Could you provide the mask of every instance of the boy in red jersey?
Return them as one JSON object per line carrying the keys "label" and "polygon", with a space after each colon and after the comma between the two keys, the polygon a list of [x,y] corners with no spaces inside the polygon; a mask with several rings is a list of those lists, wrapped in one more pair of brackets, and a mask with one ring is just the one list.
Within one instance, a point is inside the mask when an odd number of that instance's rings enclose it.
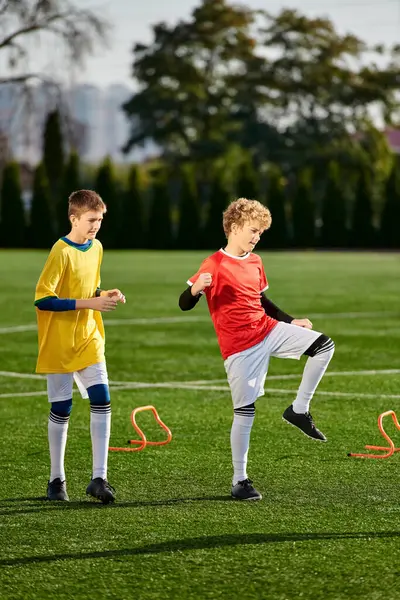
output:
{"label": "boy in red jersey", "polygon": [[268,285],[261,258],[252,253],[262,233],[271,226],[271,215],[268,209],[257,201],[241,198],[231,203],[223,215],[223,228],[228,241],[227,246],[204,260],[197,273],[188,280],[189,287],[180,295],[179,305],[182,310],[191,310],[204,293],[217,336],[233,400],[234,416],[231,432],[231,444],[234,473],[231,493],[233,498],[243,500],[259,500],[263,497],[253,486],[247,475],[247,460],[251,430],[254,420],[256,399],[263,394],[270,356],[299,359],[303,354],[308,357],[295,401],[283,412],[283,419],[298,428],[310,438],[325,442],[327,438],[315,426],[309,410],[310,401],[334,353],[334,343],[328,336],[312,330],[312,323],[307,319],[295,319],[281,310],[264,295]]}

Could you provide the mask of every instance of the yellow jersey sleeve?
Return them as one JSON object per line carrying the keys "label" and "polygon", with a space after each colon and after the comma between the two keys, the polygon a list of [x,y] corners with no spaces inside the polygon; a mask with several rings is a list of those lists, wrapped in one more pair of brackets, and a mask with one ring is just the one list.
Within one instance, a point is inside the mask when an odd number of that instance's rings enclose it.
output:
{"label": "yellow jersey sleeve", "polygon": [[39,300],[49,297],[58,297],[59,285],[66,267],[68,259],[66,253],[63,252],[58,243],[56,243],[51,250],[47,259],[36,286],[35,297],[35,303]]}

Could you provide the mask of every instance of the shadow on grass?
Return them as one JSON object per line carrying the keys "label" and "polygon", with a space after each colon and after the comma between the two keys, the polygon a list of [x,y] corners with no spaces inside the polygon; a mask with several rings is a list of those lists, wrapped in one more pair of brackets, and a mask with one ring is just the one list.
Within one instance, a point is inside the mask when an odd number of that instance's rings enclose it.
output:
{"label": "shadow on grass", "polygon": [[11,503],[33,502],[41,502],[46,500],[46,496],[41,496],[37,497],[23,497],[0,499],[0,504]]}
{"label": "shadow on grass", "polygon": [[387,532],[351,532],[301,533],[279,533],[264,534],[260,533],[246,534],[230,534],[215,536],[206,536],[167,541],[138,547],[94,552],[69,553],[4,559],[0,559],[0,566],[16,566],[45,563],[50,563],[62,560],[84,560],[109,559],[125,557],[187,551],[239,546],[272,544],[290,542],[324,541],[353,539],[369,541],[373,539],[387,539],[400,537],[400,531],[389,531]]}
{"label": "shadow on grass", "polygon": [[[221,496],[205,496],[195,497],[177,498],[149,501],[128,501],[116,502],[112,504],[105,505],[95,500],[88,500],[64,502],[49,502],[46,497],[9,498],[0,500],[0,504],[13,503],[21,503],[20,508],[10,509],[0,508],[0,516],[7,516],[29,514],[36,513],[75,510],[111,509],[114,510],[129,507],[150,507],[165,506],[195,502],[210,501],[220,502],[225,501],[234,502],[229,495]],[[23,504],[26,502],[34,502],[34,506]]]}

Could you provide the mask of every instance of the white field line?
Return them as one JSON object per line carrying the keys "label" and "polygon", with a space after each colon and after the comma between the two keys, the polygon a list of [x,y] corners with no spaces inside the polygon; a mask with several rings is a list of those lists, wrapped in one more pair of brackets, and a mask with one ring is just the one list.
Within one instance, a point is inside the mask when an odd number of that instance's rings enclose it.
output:
{"label": "white field line", "polygon": [[[400,374],[400,369],[384,369],[380,370],[367,370],[349,371],[327,372],[324,374],[324,378],[329,377],[354,376],[383,375],[387,375]],[[183,386],[187,386],[198,385],[198,386],[215,384],[226,383],[226,377],[225,379],[205,380],[170,382],[164,385],[167,386],[173,385],[176,383]],[[267,382],[274,380],[286,380],[301,379],[301,373],[297,374],[277,375],[267,376]],[[136,385],[137,382],[131,381],[109,381],[110,385]]]}
{"label": "white field line", "polygon": [[[0,399],[3,398],[27,397],[42,396],[47,396],[47,390],[37,390],[39,391],[35,391],[16,393],[8,393],[0,394]],[[109,389],[113,390],[123,390],[126,388],[123,386],[116,386]],[[77,394],[80,395],[79,391],[77,389],[73,389],[73,394]]]}
{"label": "white field line", "polygon": [[[168,317],[142,318],[122,319],[104,319],[104,323],[106,327],[133,325],[171,324],[175,323],[200,322],[204,322],[211,321],[209,316],[200,316],[196,316],[184,317],[186,316]],[[33,331],[37,330],[37,324],[28,324],[26,325],[20,325],[0,328],[0,334],[16,333],[20,332]]]}
{"label": "white field line", "polygon": [[[146,383],[131,381],[109,381],[110,386],[150,386],[169,387],[177,385],[184,387],[189,386],[208,386],[214,384],[222,384],[226,383],[226,379],[217,379],[213,380],[202,380],[169,382],[151,383]],[[323,378],[330,377],[364,376],[387,375],[393,375],[400,374],[400,369],[383,369],[381,370],[364,370],[350,371],[326,372]],[[46,375],[4,371],[0,371],[0,377],[20,378],[23,379],[42,380],[46,380]],[[300,379],[301,373],[297,374],[277,375],[267,376],[267,381],[293,380]]]}
{"label": "white field line", "polygon": [[375,318],[400,317],[400,312],[348,312],[346,313],[311,313],[308,318],[335,319],[351,319]]}
{"label": "white field line", "polygon": [[[104,323],[106,327],[134,325],[169,324],[177,323],[204,322],[211,323],[210,316],[189,316],[164,317],[144,318],[120,319],[104,319]],[[345,313],[312,313],[307,316],[312,319],[352,319],[377,318],[398,317],[400,313],[396,312],[349,312]],[[5,334],[32,331],[36,331],[37,325],[32,323],[32,324],[3,327],[0,328],[0,334]]]}
{"label": "white field line", "polygon": [[36,331],[37,329],[37,325],[35,324],[28,324],[26,325],[12,326],[8,327],[4,327],[0,328],[0,334],[16,333],[21,332],[32,331]]}
{"label": "white field line", "polygon": [[[138,389],[178,389],[197,390],[208,391],[229,392],[229,385],[201,385],[170,383],[150,383],[132,382],[132,385],[119,386],[119,391],[126,391]],[[368,394],[353,392],[317,391],[314,394],[333,397],[350,397],[378,399],[379,398],[400,399],[400,394]],[[272,394],[276,393],[281,394],[288,394],[296,396],[298,390],[292,390],[276,388],[265,388],[265,394]]]}
{"label": "white field line", "polygon": [[[110,381],[110,389],[115,390],[126,391],[138,389],[180,389],[210,391],[229,392],[229,387],[225,380],[197,380],[199,381],[175,382],[159,382],[159,383],[127,381]],[[400,399],[400,395],[392,394],[369,394],[354,392],[316,391],[316,395],[353,398],[351,397],[365,398]],[[344,376],[387,375],[400,373],[400,369],[385,369],[381,370],[367,370],[334,372],[326,373],[325,376],[338,377]],[[46,378],[45,375],[21,373],[16,372],[0,371],[0,377],[22,378],[29,379],[42,380]],[[47,390],[40,390],[36,391],[15,393],[8,393],[0,394],[0,398],[25,397],[47,395]],[[296,395],[297,391],[277,388],[266,388],[265,393],[270,394],[274,393]],[[278,375],[269,377],[266,381],[275,380],[279,380],[296,379],[300,378],[300,374],[294,375]],[[225,385],[214,385],[221,383]],[[77,393],[76,389],[73,393]]]}
{"label": "white field line", "polygon": [[[104,321],[105,326],[116,326],[128,324],[135,325],[145,325],[149,324],[191,322],[211,322],[209,315],[194,315],[190,316],[163,317],[143,318],[121,319],[113,319],[105,318]],[[313,313],[309,314],[309,318],[333,318],[337,319],[360,318],[375,318],[380,316],[387,317],[400,316],[400,312],[347,312],[343,313]]]}
{"label": "white field line", "polygon": [[[201,386],[191,385],[191,386],[176,384],[154,384],[137,382],[136,385],[120,386],[110,387],[111,391],[119,390],[120,391],[131,391],[135,389],[152,389],[159,388],[196,390],[207,391],[229,392],[228,386]],[[356,398],[363,399],[391,399],[400,400],[400,394],[367,394],[354,392],[340,392],[330,391],[322,392],[318,391],[314,394],[323,396],[336,397]],[[0,394],[0,398],[26,397],[47,395],[47,391],[42,391],[15,393]],[[293,390],[274,388],[265,389],[265,394],[273,394],[296,395],[297,390]],[[76,389],[73,393],[77,393]]]}
{"label": "white field line", "polygon": [[21,397],[25,397],[40,396],[47,395],[47,391],[45,390],[39,390],[35,392],[34,391],[30,392],[12,393],[6,393],[0,394],[0,398],[6,398]]}
{"label": "white field line", "polygon": [[25,379],[36,379],[41,380],[46,379],[46,375],[43,375],[31,373],[24,373],[14,372],[4,371],[0,371],[0,377],[20,378]]}

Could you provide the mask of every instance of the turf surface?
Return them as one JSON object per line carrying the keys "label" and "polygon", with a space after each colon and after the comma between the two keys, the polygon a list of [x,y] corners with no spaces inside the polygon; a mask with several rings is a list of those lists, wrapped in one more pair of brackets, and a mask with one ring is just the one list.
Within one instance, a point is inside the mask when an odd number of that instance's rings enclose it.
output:
{"label": "turf surface", "polygon": [[[48,407],[44,380],[20,377],[35,372],[36,340],[33,289],[45,258],[45,252],[0,252],[1,295],[0,300],[0,540],[0,599],[82,599],[90,598],[156,600],[164,598],[210,599],[243,597],[249,599],[397,600],[400,596],[400,455],[381,461],[347,458],[347,451],[362,451],[365,443],[382,443],[375,423],[380,412],[398,407],[400,396],[400,255],[392,254],[288,253],[263,255],[272,300],[296,317],[309,316],[315,328],[330,335],[336,342],[336,354],[312,404],[313,417],[330,442],[318,445],[281,421],[281,414],[293,398],[305,361],[271,360],[266,396],[258,401],[249,459],[249,471],[264,501],[252,504],[234,502],[229,499],[231,472],[229,442],[232,409],[223,366],[204,300],[189,314],[178,311],[177,298],[205,253],[105,253],[102,275],[102,287],[120,287],[127,296],[127,304],[106,317],[108,370],[114,388],[131,381],[129,387],[112,391],[113,419],[111,445],[124,445],[133,432],[128,418],[133,407],[153,403],[174,435],[170,445],[130,454],[109,453],[109,479],[118,491],[118,503],[104,508],[85,498],[85,488],[90,479],[91,458],[88,405],[75,395],[66,458],[69,504],[51,504],[43,501],[48,475],[47,424]],[[153,440],[164,437],[147,413],[137,418]],[[400,435],[389,421],[387,428],[400,447]],[[203,382],[184,389],[181,382]]]}

